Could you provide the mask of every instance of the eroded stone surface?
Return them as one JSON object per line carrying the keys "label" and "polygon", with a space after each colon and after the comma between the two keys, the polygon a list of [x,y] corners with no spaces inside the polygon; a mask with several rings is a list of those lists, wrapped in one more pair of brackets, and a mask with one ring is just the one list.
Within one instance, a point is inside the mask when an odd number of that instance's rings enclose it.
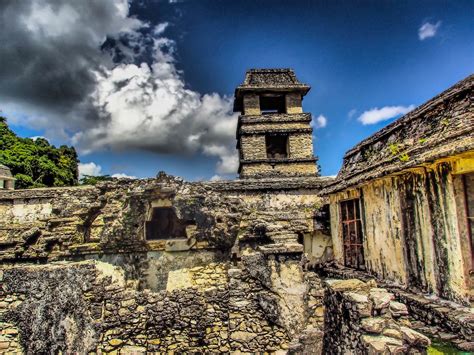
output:
{"label": "eroded stone surface", "polygon": [[[409,322],[405,314],[397,313],[396,318],[389,312],[382,312],[387,309],[394,298],[393,294],[384,289],[375,287],[374,282],[365,282],[355,279],[346,280],[329,280],[325,281],[326,291],[324,303],[326,308],[325,319],[324,350],[328,353],[340,354],[346,353],[391,354],[412,353],[424,353],[430,342],[427,337],[408,327]],[[403,309],[403,304],[395,303],[393,307],[399,310]]]}

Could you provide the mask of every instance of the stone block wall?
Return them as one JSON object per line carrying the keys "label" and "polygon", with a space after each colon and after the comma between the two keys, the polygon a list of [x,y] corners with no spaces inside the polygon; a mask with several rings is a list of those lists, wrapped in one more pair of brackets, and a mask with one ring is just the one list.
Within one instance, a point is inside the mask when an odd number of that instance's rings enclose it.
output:
{"label": "stone block wall", "polygon": [[245,94],[243,97],[243,104],[244,114],[247,115],[259,115],[261,114],[260,107],[260,103],[259,96],[255,94]]}
{"label": "stone block wall", "polygon": [[287,93],[285,96],[286,113],[290,114],[301,113],[303,112],[302,107],[302,97],[300,93]]}
{"label": "stone block wall", "polygon": [[462,188],[462,176],[455,174],[450,163],[444,160],[427,168],[414,169],[398,175],[375,180],[356,189],[349,189],[331,195],[331,227],[335,258],[340,264],[344,264],[344,258],[339,206],[341,200],[356,198],[360,199],[364,240],[365,268],[376,277],[406,287],[415,292],[424,292],[433,293],[447,299],[466,304],[469,300],[469,274],[470,256],[464,200],[464,192]]}
{"label": "stone block wall", "polygon": [[6,352],[21,351],[32,353],[65,352],[69,353],[154,352],[249,352],[285,350],[291,347],[305,347],[299,341],[300,334],[310,331],[319,336],[319,342],[313,341],[310,348],[321,347],[323,310],[321,283],[315,275],[305,275],[297,260],[285,259],[274,261],[256,253],[237,265],[213,264],[172,274],[166,291],[155,292],[137,289],[137,284],[126,278],[123,269],[97,261],[52,263],[47,265],[13,265],[2,269],[3,282],[0,292],[0,322],[3,327],[0,344]]}
{"label": "stone block wall", "polygon": [[325,320],[324,348],[326,353],[335,354],[353,353],[358,354],[426,354],[426,349],[430,344],[430,339],[410,328],[407,307],[403,304],[395,301],[393,294],[382,288],[377,288],[374,282],[365,282],[355,279],[347,280],[325,280],[326,290],[324,303],[326,307]]}
{"label": "stone block wall", "polygon": [[[266,160],[267,156],[265,139],[265,135],[261,134],[257,134],[255,135],[243,135],[240,142],[242,155],[243,159],[248,160]],[[311,134],[305,133],[299,133],[297,134],[290,134],[288,138],[289,154],[288,159],[313,158],[312,139]],[[316,174],[316,166],[314,163],[314,168],[311,173]],[[304,125],[303,123],[295,125]]]}
{"label": "stone block wall", "polygon": [[240,146],[240,150],[243,159],[248,160],[254,160],[267,159],[266,144],[265,139],[265,135],[246,135],[241,137]]}
{"label": "stone block wall", "polygon": [[[315,274],[305,272],[301,256],[303,249],[301,235],[313,233],[313,215],[324,203],[317,194],[319,181],[307,182],[308,189],[295,188],[294,181],[267,181],[189,183],[161,174],[157,179],[141,180],[118,180],[91,187],[20,190],[0,193],[1,218],[0,231],[0,321],[1,325],[0,347],[7,352],[43,353],[48,352],[79,353],[96,352],[101,353],[186,352],[285,351],[293,349],[305,349],[317,354],[321,351],[324,307],[320,280]],[[193,221],[193,228],[186,232],[186,240],[146,240],[144,227],[151,207],[171,207],[180,219]]]}
{"label": "stone block wall", "polygon": [[248,164],[242,167],[240,175],[242,178],[253,177],[263,177],[274,176],[280,174],[284,176],[309,176],[317,174],[317,169],[315,161],[304,162],[292,161],[291,164],[286,164],[286,161],[282,161],[281,163],[275,162],[274,164],[272,163],[263,162]]}
{"label": "stone block wall", "polygon": [[289,158],[313,158],[313,153],[312,134],[306,134],[302,133],[300,134],[293,134],[289,136]]}

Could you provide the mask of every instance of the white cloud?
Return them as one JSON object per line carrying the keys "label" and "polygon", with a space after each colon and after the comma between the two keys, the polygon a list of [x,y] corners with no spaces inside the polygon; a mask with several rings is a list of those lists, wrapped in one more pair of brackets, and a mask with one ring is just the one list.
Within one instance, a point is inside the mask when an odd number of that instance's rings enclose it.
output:
{"label": "white cloud", "polygon": [[177,154],[186,154],[201,153],[219,158],[216,168],[217,173],[235,173],[238,166],[238,157],[234,145],[237,115],[232,113],[232,100],[214,93],[202,95],[194,91],[185,88],[185,84],[175,67],[173,57],[163,50],[172,44],[168,39],[156,39],[155,44],[155,62],[150,66],[144,63],[140,65],[130,64],[123,64],[97,74],[97,88],[93,95],[94,104],[103,120],[91,129],[77,132],[72,141],[85,153],[106,148],[119,149],[138,149]]}
{"label": "white cloud", "polygon": [[122,173],[117,173],[110,176],[114,178],[119,178],[119,179],[123,178],[130,179],[138,179],[136,178],[138,177],[129,175]]}
{"label": "white cloud", "polygon": [[418,30],[418,36],[421,41],[422,41],[428,38],[433,37],[435,36],[441,24],[441,21],[439,21],[433,24],[429,22],[424,22]]}
{"label": "white cloud", "polygon": [[223,180],[222,176],[215,174],[217,175],[213,175],[210,180],[211,181],[218,181]]}
{"label": "white cloud", "polygon": [[315,118],[313,116],[312,125],[315,129],[323,128],[327,126],[327,119],[324,115],[320,115]]}
{"label": "white cloud", "polygon": [[[232,99],[215,93],[201,93],[188,89],[182,74],[176,67],[174,42],[164,36],[168,23],[151,25],[129,15],[129,2],[125,0],[80,1],[63,3],[52,0],[36,0],[32,2],[13,2],[6,12],[0,12],[0,19],[6,30],[0,32],[0,42],[7,44],[0,47],[1,66],[0,71],[0,94],[15,95],[8,103],[7,110],[19,109],[27,118],[18,123],[32,128],[45,130],[45,134],[55,140],[69,140],[83,154],[103,150],[145,150],[158,153],[168,153],[178,156],[201,154],[217,158],[216,174],[228,174],[237,172],[238,159],[235,143],[237,115],[232,113]],[[102,48],[107,38],[116,39],[112,48]],[[9,48],[25,48],[20,52]],[[25,74],[18,77],[18,71]]]}
{"label": "white cloud", "polygon": [[38,139],[44,139],[48,141],[49,143],[49,141],[46,137],[42,136],[33,136],[28,138],[33,139],[31,140],[36,141]]}
{"label": "white cloud", "polygon": [[80,179],[85,175],[93,176],[97,176],[102,175],[102,167],[99,165],[93,162],[88,162],[90,163],[80,163],[78,164],[79,174],[79,179]]}
{"label": "white cloud", "polygon": [[357,109],[353,108],[355,109],[351,109],[348,113],[348,118],[350,118],[350,119],[357,113]]}
{"label": "white cloud", "polygon": [[358,117],[358,121],[359,121],[364,125],[368,125],[373,124],[393,118],[399,115],[405,114],[414,109],[415,108],[414,104],[409,106],[387,106],[380,108],[373,108],[369,110],[364,112]]}

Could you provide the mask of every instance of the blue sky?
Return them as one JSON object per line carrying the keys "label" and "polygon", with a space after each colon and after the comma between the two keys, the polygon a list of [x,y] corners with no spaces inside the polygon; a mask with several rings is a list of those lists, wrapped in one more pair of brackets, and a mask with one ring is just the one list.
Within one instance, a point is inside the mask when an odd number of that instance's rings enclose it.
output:
{"label": "blue sky", "polygon": [[[344,152],[393,120],[396,115],[422,103],[474,72],[474,1],[289,1],[266,0],[239,1],[205,0],[171,1],[134,1],[125,17],[135,17],[147,25],[136,31],[141,34],[171,41],[161,49],[161,56],[169,54],[186,90],[201,95],[218,93],[212,108],[221,112],[227,96],[233,96],[234,88],[242,82],[246,69],[253,68],[292,67],[300,80],[313,87],[303,101],[304,111],[326,118],[326,125],[314,130],[314,148],[324,175],[338,174]],[[228,169],[215,167],[220,159],[225,159],[230,154],[217,152],[232,135],[203,135],[200,147],[184,148],[166,140],[159,144],[153,144],[153,136],[144,136],[142,145],[135,141],[119,143],[116,137],[101,141],[104,131],[85,140],[78,134],[75,141],[81,142],[80,157],[82,163],[93,163],[101,168],[94,171],[104,174],[120,173],[140,177],[154,176],[160,170],[192,180],[210,178],[216,175],[232,177]],[[64,115],[61,134],[48,127],[48,115],[61,116],[51,104],[38,103],[23,94],[4,95],[0,89],[0,105],[15,131],[22,136],[44,135],[56,144],[71,144],[71,139],[79,130],[89,136],[88,131],[96,128],[92,119],[82,121],[77,118],[83,111],[75,110]],[[151,66],[158,61],[144,40],[135,45],[145,49],[125,63],[139,65],[142,61]],[[132,40],[118,39],[114,41],[110,37],[102,49],[116,46],[119,41],[130,46]],[[126,142],[125,136],[140,135],[132,125],[130,131],[118,130]],[[186,140],[194,131],[184,129],[183,135],[176,134],[175,140]],[[376,122],[382,116],[391,118],[371,124],[362,124],[361,116]],[[218,120],[199,125],[199,129],[208,131]],[[125,62],[119,55],[108,69]],[[36,121],[32,120],[36,108],[43,118]],[[199,110],[196,120],[205,120]],[[169,24],[157,30],[156,26],[165,23]],[[87,143],[93,149],[83,149]],[[119,115],[115,110],[108,114]]]}

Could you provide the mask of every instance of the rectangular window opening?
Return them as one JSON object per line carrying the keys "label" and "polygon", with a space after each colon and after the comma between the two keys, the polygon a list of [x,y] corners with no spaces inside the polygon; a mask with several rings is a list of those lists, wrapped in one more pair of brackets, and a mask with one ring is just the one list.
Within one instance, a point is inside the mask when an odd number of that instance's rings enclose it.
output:
{"label": "rectangular window opening", "polygon": [[344,254],[344,260],[345,266],[357,269],[365,269],[363,246],[363,239],[362,224],[360,216],[360,210],[359,199],[351,199],[353,200],[342,201],[340,204],[342,230]]}
{"label": "rectangular window opening", "polygon": [[266,150],[268,159],[283,159],[288,157],[288,135],[266,135]]}
{"label": "rectangular window opening", "polygon": [[186,231],[186,226],[194,224],[194,222],[179,219],[172,207],[157,207],[152,209],[150,221],[146,221],[146,240],[173,239],[187,238]]}
{"label": "rectangular window opening", "polygon": [[260,108],[261,114],[284,113],[286,113],[285,96],[283,95],[275,95],[269,96],[265,95],[261,95],[259,100],[260,102]]}

